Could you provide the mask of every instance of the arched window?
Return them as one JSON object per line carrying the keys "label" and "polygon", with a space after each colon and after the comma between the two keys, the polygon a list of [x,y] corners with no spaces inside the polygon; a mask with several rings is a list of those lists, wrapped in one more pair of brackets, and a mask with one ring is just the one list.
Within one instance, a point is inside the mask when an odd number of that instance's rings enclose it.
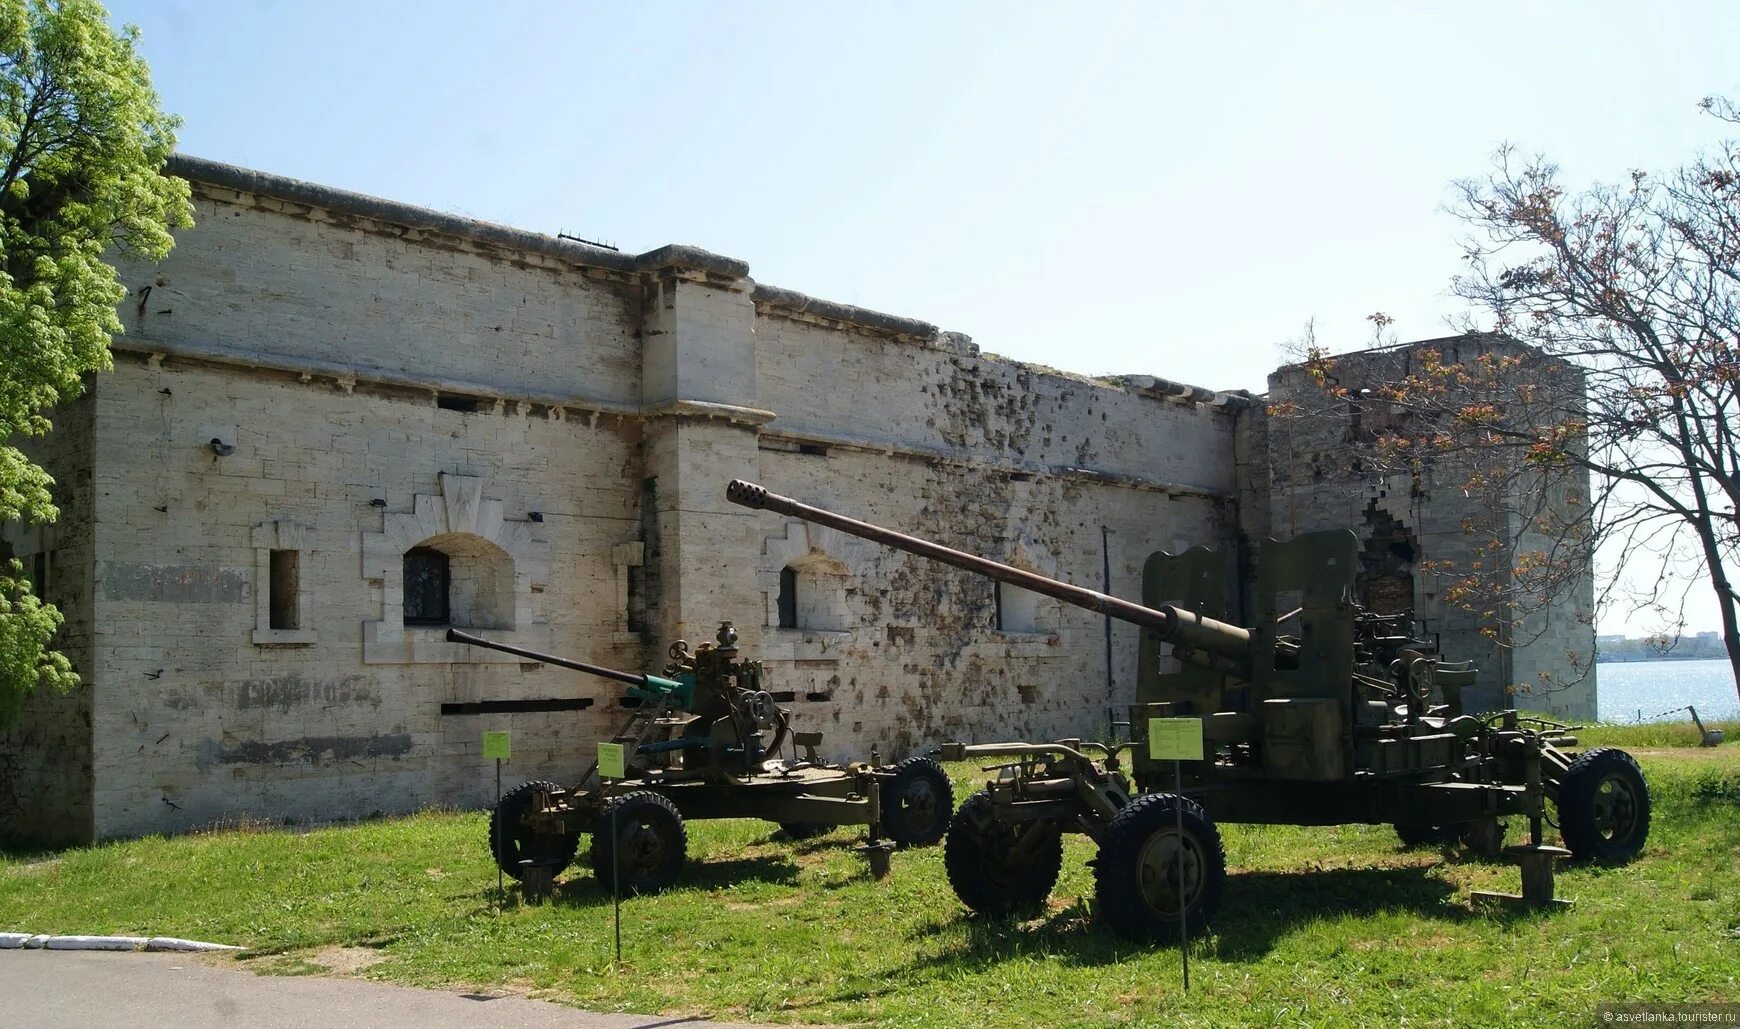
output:
{"label": "arched window", "polygon": [[448,555],[432,547],[420,546],[405,552],[403,562],[404,602],[404,625],[446,625],[451,619],[450,589],[451,585],[450,561]]}
{"label": "arched window", "polygon": [[403,553],[404,624],[415,626],[449,625],[471,628],[514,629],[514,575],[511,558],[498,545],[469,533],[452,533],[434,537]]}

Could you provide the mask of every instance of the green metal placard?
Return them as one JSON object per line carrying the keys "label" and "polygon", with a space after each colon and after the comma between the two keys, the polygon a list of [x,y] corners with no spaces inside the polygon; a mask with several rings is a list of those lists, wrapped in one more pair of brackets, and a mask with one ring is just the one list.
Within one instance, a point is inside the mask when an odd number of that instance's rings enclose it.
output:
{"label": "green metal placard", "polygon": [[1204,755],[1202,719],[1180,717],[1176,718],[1150,718],[1148,724],[1149,758],[1155,760],[1201,761]]}
{"label": "green metal placard", "polygon": [[509,760],[511,751],[511,733],[507,731],[484,731],[483,736],[483,756],[487,759]]}
{"label": "green metal placard", "polygon": [[620,743],[602,743],[597,743],[597,757],[598,773],[602,779],[622,779],[626,777],[625,756],[625,746]]}

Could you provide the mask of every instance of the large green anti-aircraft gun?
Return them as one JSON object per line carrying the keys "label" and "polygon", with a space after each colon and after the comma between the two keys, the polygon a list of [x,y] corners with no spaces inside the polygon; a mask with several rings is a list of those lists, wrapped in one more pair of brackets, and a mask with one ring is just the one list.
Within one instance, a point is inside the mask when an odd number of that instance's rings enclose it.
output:
{"label": "large green anti-aircraft gun", "polygon": [[489,844],[498,866],[537,895],[547,891],[554,876],[575,859],[582,834],[591,834],[590,864],[599,883],[638,893],[653,892],[674,884],[686,861],[686,819],[753,818],[777,823],[789,838],[801,839],[840,825],[867,825],[869,837],[859,849],[878,878],[887,873],[892,848],[933,844],[942,839],[953,808],[951,782],[933,759],[914,756],[890,767],[876,760],[839,765],[818,757],[822,733],[800,731],[769,686],[763,665],[740,654],[736,629],[725,621],[713,640],[691,650],[685,640],[672,643],[663,675],[628,672],[546,654],[452,629],[446,638],[623,683],[628,716],[608,742],[622,748],[622,775],[606,777],[595,760],[574,787],[539,780],[518,785],[500,798],[490,819]]}
{"label": "large green anti-aircraft gun", "polygon": [[[949,881],[964,904],[981,913],[1002,914],[1042,904],[1060,875],[1063,832],[1083,832],[1099,845],[1094,865],[1099,913],[1115,930],[1134,938],[1168,940],[1201,930],[1218,907],[1226,858],[1215,821],[1308,825],[1391,823],[1406,844],[1461,842],[1486,855],[1500,852],[1505,817],[1526,819],[1528,841],[1504,849],[1522,868],[1522,903],[1551,904],[1553,861],[1565,857],[1622,862],[1642,850],[1650,824],[1650,794],[1636,762],[1622,750],[1603,746],[1576,754],[1571,727],[1503,711],[1481,714],[1462,711],[1461,692],[1475,677],[1469,664],[1440,661],[1426,641],[1412,637],[1410,618],[1369,615],[1351,602],[1359,544],[1351,531],[1318,532],[1259,547],[1253,627],[1232,624],[1226,557],[1204,548],[1152,556],[1144,567],[1143,604],[1132,603],[782,497],[738,480],[727,494],[737,504],[810,521],[1140,626],[1143,630],[1130,742],[1113,747],[1077,740],[944,745],[943,759],[1004,758],[998,776],[957,811],[944,848]],[[1201,758],[1180,763],[1150,757],[1150,733],[1181,729],[1200,741]],[[1542,834],[1551,801],[1566,848],[1549,845]]]}

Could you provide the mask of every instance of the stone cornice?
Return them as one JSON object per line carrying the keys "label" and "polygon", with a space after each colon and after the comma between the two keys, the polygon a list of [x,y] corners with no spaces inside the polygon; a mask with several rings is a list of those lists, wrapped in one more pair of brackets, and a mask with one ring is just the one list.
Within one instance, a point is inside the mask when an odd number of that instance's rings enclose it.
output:
{"label": "stone cornice", "polygon": [[757,283],[751,296],[759,312],[831,323],[838,323],[923,342],[936,342],[941,334],[936,326],[927,322],[816,298],[788,289]]}

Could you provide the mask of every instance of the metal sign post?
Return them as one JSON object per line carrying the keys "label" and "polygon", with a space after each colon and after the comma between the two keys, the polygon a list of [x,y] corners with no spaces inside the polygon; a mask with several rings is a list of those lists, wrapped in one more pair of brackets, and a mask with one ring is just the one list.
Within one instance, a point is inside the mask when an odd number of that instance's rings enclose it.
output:
{"label": "metal sign post", "polygon": [[[612,882],[615,958],[619,966],[622,959],[620,885],[621,840],[618,830],[618,805],[612,805],[609,828],[611,843]],[[602,743],[597,744],[597,769],[602,785],[605,780],[626,778],[625,746],[620,743]]]}
{"label": "metal sign post", "polygon": [[1149,758],[1172,761],[1175,773],[1175,830],[1177,834],[1177,852],[1180,953],[1184,991],[1189,989],[1188,962],[1188,932],[1185,875],[1186,847],[1182,818],[1184,796],[1183,791],[1182,766],[1185,760],[1203,761],[1203,732],[1201,718],[1150,718],[1148,724]]}
{"label": "metal sign post", "polygon": [[[498,813],[498,818],[494,820],[495,830],[498,834],[505,831],[499,820],[499,809],[502,791],[501,786],[502,763],[511,757],[511,731],[484,731],[483,736],[483,753],[486,759],[494,758],[495,764],[495,809]],[[505,906],[505,885],[500,861],[498,859],[498,906]],[[499,853],[501,840],[491,840],[493,851]]]}

